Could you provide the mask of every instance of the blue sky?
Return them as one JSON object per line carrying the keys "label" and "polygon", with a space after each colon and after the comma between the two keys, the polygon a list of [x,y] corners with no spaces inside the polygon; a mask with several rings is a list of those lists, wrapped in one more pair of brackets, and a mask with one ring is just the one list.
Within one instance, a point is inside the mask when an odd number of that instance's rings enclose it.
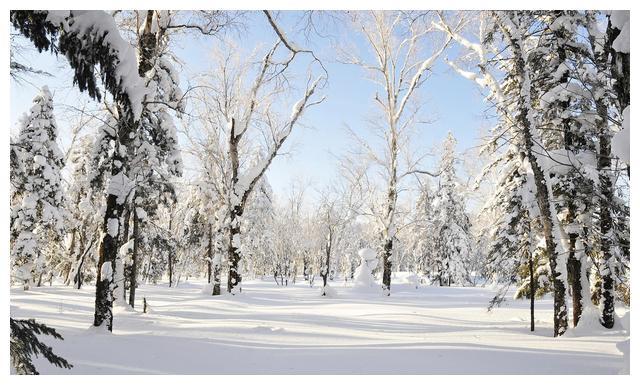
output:
{"label": "blue sky", "polygon": [[[287,196],[292,181],[300,179],[312,182],[311,194],[337,178],[335,155],[340,155],[351,144],[345,126],[349,126],[358,133],[366,133],[367,119],[375,110],[373,99],[376,87],[361,68],[339,63],[335,60],[335,53],[329,40],[315,37],[308,41],[294,31],[293,25],[301,14],[293,12],[281,12],[278,19],[291,38],[299,45],[314,49],[325,65],[329,74],[329,84],[321,92],[328,97],[325,102],[308,110],[304,117],[305,127],[297,127],[290,137],[285,149],[289,155],[280,157],[275,160],[267,174],[276,195]],[[454,73],[441,60],[435,67],[431,76],[419,91],[420,99],[423,104],[421,116],[433,122],[419,127],[414,146],[428,151],[436,150],[448,131],[452,131],[458,141],[458,151],[462,152],[478,144],[479,130],[487,128],[491,123],[482,117],[486,107],[478,88],[474,84]],[[47,83],[55,94],[56,102],[62,104],[78,104],[78,100],[89,100],[85,95],[79,95],[70,84],[71,74],[63,59],[57,60],[49,53],[30,52],[26,57],[34,67],[53,72],[54,78],[30,78],[33,85],[11,82],[11,125],[13,129],[20,114],[29,108],[37,87]],[[211,49],[221,42],[215,38],[201,38],[187,37],[176,43],[176,54],[184,63],[183,81],[195,74],[208,68]],[[269,47],[276,41],[276,37],[261,12],[256,12],[249,16],[246,31],[231,34],[229,38],[238,39],[239,46],[249,50],[258,45]],[[339,39],[350,39],[361,52],[366,52],[366,47],[356,34],[344,35],[344,31],[334,31]],[[68,145],[69,123],[63,116],[58,116],[63,149]],[[292,68],[293,72],[304,72],[297,78],[301,85],[305,80],[308,58],[302,58]],[[431,158],[425,166],[433,166],[438,156]],[[445,56],[456,57],[454,47]]]}

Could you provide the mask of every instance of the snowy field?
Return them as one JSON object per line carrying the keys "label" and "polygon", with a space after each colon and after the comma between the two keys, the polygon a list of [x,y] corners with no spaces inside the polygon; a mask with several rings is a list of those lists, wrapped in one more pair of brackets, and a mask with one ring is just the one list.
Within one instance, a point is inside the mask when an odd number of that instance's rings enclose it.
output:
{"label": "snowy field", "polygon": [[[204,283],[200,281],[183,282],[177,287],[142,285],[138,290],[139,304],[135,311],[116,308],[113,335],[91,329],[94,306],[94,286],[87,286],[79,291],[69,287],[53,285],[24,291],[18,288],[11,288],[11,313],[14,318],[34,318],[56,328],[64,337],[64,341],[47,340],[56,352],[75,365],[71,371],[51,366],[40,358],[34,361],[41,374],[472,374],[617,374],[623,366],[623,357],[615,345],[629,336],[621,327],[611,331],[595,331],[579,337],[571,331],[561,338],[553,339],[551,300],[538,301],[536,332],[529,332],[528,302],[510,300],[507,305],[487,313],[487,303],[495,292],[487,288],[461,288],[422,287],[417,289],[396,276],[391,297],[365,293],[334,283],[335,297],[320,297],[318,287],[310,288],[306,282],[287,287],[278,287],[272,280],[243,282],[243,294],[212,297],[202,293]],[[143,297],[147,298],[151,311],[144,315],[141,310]],[[619,307],[621,316],[626,310]],[[105,345],[110,353],[105,355]]]}

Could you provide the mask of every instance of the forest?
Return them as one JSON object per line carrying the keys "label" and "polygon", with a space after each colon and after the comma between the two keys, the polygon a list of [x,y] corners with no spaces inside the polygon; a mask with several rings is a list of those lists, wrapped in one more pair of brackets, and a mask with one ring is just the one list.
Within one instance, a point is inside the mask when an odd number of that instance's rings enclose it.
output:
{"label": "forest", "polygon": [[[585,10],[489,11],[323,11],[11,10],[9,30],[12,125],[9,141],[10,362],[12,374],[504,374],[629,374],[630,264],[630,12]],[[464,127],[443,127],[448,123],[464,120]],[[470,96],[455,96],[459,88]]]}

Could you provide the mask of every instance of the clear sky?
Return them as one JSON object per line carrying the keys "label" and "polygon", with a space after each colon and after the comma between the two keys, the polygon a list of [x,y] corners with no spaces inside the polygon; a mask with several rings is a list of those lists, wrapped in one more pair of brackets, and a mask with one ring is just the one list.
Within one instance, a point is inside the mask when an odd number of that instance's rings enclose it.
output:
{"label": "clear sky", "polygon": [[[296,33],[295,22],[299,20],[300,12],[281,12],[277,18],[292,39],[300,46],[312,48],[324,63],[329,73],[329,83],[321,92],[328,97],[325,102],[308,110],[303,119],[304,127],[297,127],[291,135],[284,151],[289,154],[275,159],[267,175],[276,195],[288,195],[292,181],[300,179],[310,181],[315,189],[319,189],[337,178],[335,155],[339,155],[352,143],[345,128],[348,124],[355,132],[366,133],[367,118],[376,110],[373,101],[376,87],[359,67],[337,63],[334,49],[329,39],[313,36],[309,42],[301,35]],[[418,93],[422,104],[422,117],[432,122],[419,127],[414,146],[429,151],[436,150],[448,131],[452,131],[458,142],[458,150],[461,154],[477,144],[481,130],[485,130],[492,123],[483,118],[486,107],[479,90],[474,84],[454,73],[440,60]],[[67,148],[70,135],[70,123],[64,114],[62,104],[77,105],[89,97],[80,95],[71,84],[71,72],[62,57],[58,60],[48,53],[27,52],[22,60],[28,60],[33,67],[51,72],[54,76],[30,78],[32,84],[11,82],[11,124],[13,133],[18,117],[30,107],[32,98],[41,84],[48,84],[53,92],[55,100],[61,107],[57,109],[62,149]],[[184,62],[183,81],[209,67],[210,52],[215,45],[221,42],[216,38],[203,38],[185,37],[176,43],[175,53]],[[269,47],[276,41],[276,37],[261,11],[248,15],[247,30],[227,36],[239,40],[238,46],[249,50],[258,45]],[[344,31],[329,31],[339,39],[348,39],[365,54],[367,48],[356,34],[344,35]],[[308,62],[308,58],[300,60],[291,70],[306,70]],[[455,46],[444,56],[456,57]],[[298,78],[301,87],[306,78],[301,74]],[[437,156],[427,162],[437,162]]]}

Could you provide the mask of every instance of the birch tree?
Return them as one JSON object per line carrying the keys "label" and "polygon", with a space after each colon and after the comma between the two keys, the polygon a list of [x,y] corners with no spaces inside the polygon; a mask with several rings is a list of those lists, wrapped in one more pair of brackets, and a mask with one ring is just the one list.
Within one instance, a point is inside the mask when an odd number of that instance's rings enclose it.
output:
{"label": "birch tree", "polygon": [[[241,218],[254,189],[307,109],[322,102],[325,97],[315,98],[315,94],[327,77],[321,76],[307,81],[303,94],[292,106],[289,117],[282,117],[273,106],[278,103],[285,104],[283,92],[288,91],[286,79],[291,52],[282,59],[278,50],[283,44],[279,40],[264,55],[255,69],[249,62],[242,62],[237,56],[219,51],[215,63],[214,71],[208,79],[200,81],[201,91],[198,103],[203,114],[199,120],[207,125],[210,137],[208,146],[216,147],[217,156],[212,160],[222,181],[218,183],[219,194],[223,200],[223,213],[227,248],[226,253],[229,267],[227,290],[233,294],[241,281],[240,264],[241,260]],[[247,159],[253,159],[253,165],[249,167]],[[251,78],[250,85],[245,84],[247,78]]]}
{"label": "birch tree", "polygon": [[[359,66],[368,74],[378,88],[374,100],[384,120],[379,133],[384,140],[383,151],[376,151],[373,145],[359,138],[356,139],[364,149],[363,155],[370,161],[370,165],[379,169],[385,180],[384,206],[373,214],[377,219],[382,239],[381,252],[383,271],[382,288],[385,295],[390,295],[393,246],[397,228],[396,223],[398,196],[402,179],[409,175],[418,173],[432,174],[418,168],[422,157],[402,157],[403,152],[407,151],[409,131],[414,128],[419,108],[413,104],[417,98],[417,91],[425,82],[435,63],[448,46],[452,38],[446,34],[443,41],[436,41],[443,34],[428,23],[432,15],[417,14],[391,11],[365,11],[349,13],[354,30],[357,31],[369,49],[368,55],[357,56],[351,52],[341,52],[342,62]],[[435,41],[429,50],[422,49],[430,37]],[[401,160],[405,160],[406,166],[401,165]]]}

